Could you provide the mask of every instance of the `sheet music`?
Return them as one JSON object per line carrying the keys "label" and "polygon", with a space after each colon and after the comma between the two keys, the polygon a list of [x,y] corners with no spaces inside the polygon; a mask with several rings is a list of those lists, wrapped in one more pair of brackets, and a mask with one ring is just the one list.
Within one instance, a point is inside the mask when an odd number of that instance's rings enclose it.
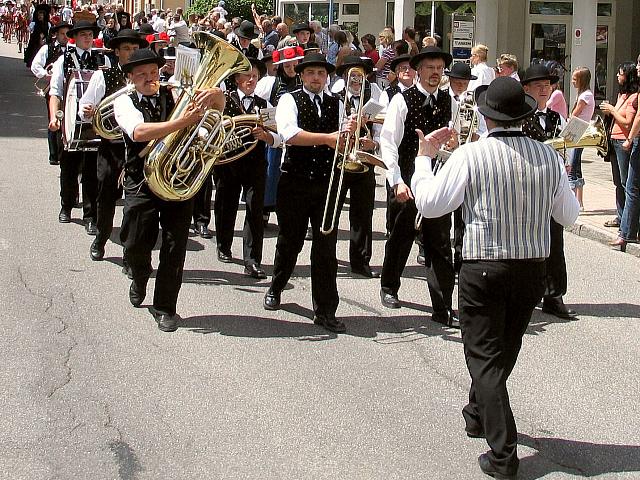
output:
{"label": "sheet music", "polygon": [[363,117],[368,120],[372,119],[385,108],[382,105],[372,98],[363,106],[362,111]]}
{"label": "sheet music", "polygon": [[259,109],[261,110],[259,112],[264,126],[270,128],[276,128],[276,124],[275,117],[276,107],[272,107],[270,108]]}
{"label": "sheet music", "polygon": [[568,121],[565,126],[560,133],[559,136],[565,139],[566,142],[571,143],[577,143],[585,132],[589,126],[589,122],[587,122],[579,118],[575,117],[571,117]]}
{"label": "sheet music", "polygon": [[174,75],[175,81],[180,84],[190,85],[193,83],[193,79],[197,71],[200,61],[200,51],[197,49],[186,47],[180,44],[176,49],[176,55]]}

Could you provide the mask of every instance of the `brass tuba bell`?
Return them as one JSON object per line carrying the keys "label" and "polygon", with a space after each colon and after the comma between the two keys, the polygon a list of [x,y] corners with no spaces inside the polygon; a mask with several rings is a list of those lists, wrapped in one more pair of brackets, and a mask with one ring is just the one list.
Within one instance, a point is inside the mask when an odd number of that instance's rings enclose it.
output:
{"label": "brass tuba bell", "polygon": [[608,153],[608,141],[606,132],[602,118],[600,116],[596,116],[587,129],[577,142],[570,142],[562,137],[558,137],[547,140],[544,143],[551,146],[557,151],[563,151],[572,148],[595,148],[604,157],[606,157]]}

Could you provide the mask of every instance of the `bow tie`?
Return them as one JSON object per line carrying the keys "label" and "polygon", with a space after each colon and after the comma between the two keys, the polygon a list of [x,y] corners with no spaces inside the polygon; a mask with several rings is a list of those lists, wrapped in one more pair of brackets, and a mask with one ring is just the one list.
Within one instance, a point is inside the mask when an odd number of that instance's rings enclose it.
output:
{"label": "bow tie", "polygon": [[538,111],[535,114],[536,117],[546,117],[547,113],[546,112]]}
{"label": "bow tie", "polygon": [[159,93],[157,93],[153,95],[142,95],[143,100],[144,99],[151,100],[155,100],[159,98]]}

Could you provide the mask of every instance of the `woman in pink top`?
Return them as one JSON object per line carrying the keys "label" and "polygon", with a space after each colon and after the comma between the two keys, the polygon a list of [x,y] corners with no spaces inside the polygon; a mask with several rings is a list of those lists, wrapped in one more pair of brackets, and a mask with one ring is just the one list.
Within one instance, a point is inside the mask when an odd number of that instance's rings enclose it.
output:
{"label": "woman in pink top", "polygon": [[567,104],[563,93],[559,87],[559,81],[551,85],[552,92],[547,102],[546,106],[553,111],[557,112],[565,120],[566,120],[568,112]]}
{"label": "woman in pink top", "polygon": [[[591,75],[590,70],[586,67],[578,67],[573,71],[571,82],[573,87],[577,89],[578,98],[572,110],[571,115],[588,122],[590,121],[595,110],[595,100],[592,92],[590,88]],[[582,148],[575,148],[573,152],[570,163],[569,180],[570,186],[574,191],[582,211],[583,207],[583,192],[584,180],[582,176],[581,164]]]}
{"label": "woman in pink top", "polygon": [[628,137],[637,110],[638,88],[638,76],[635,63],[627,62],[619,65],[617,77],[619,90],[615,106],[605,101],[599,106],[606,115],[611,115],[614,122],[610,137],[616,154],[611,164],[613,179],[616,190],[616,206],[617,214],[615,219],[609,220],[603,224],[608,227],[619,227],[625,206],[625,186],[627,182],[628,173],[631,151],[623,148],[623,144]]}

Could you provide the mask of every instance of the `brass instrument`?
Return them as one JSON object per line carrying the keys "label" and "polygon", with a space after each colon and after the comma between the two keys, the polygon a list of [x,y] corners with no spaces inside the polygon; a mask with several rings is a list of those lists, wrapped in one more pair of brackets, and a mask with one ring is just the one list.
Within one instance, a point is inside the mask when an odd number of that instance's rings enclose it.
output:
{"label": "brass instrument", "polygon": [[244,156],[256,147],[258,140],[253,137],[252,132],[253,128],[260,127],[275,132],[276,128],[264,125],[269,116],[259,113],[252,114],[244,114],[232,117],[228,116],[223,116],[218,134],[218,138],[215,143],[219,148],[220,152],[215,164],[216,166],[230,163]]}
{"label": "brass instrument", "polygon": [[[327,195],[320,232],[325,235],[331,234],[337,225],[340,193],[342,189],[345,171],[352,173],[366,173],[369,169],[367,164],[380,166],[386,168],[381,159],[369,153],[358,149],[360,132],[364,125],[362,115],[364,101],[360,101],[356,113],[356,126],[354,134],[348,133],[339,136],[336,145]],[[354,82],[363,86],[366,78],[366,73],[362,67],[351,67],[347,73],[347,92],[349,83]],[[340,171],[335,198],[332,194],[336,170]],[[330,224],[327,224],[330,206],[334,201]],[[340,146],[341,139],[344,140],[344,148]]]}
{"label": "brass instrument", "polygon": [[606,157],[608,153],[608,144],[606,132],[602,118],[600,116],[596,116],[587,129],[577,142],[568,141],[563,137],[558,137],[547,140],[544,143],[551,146],[557,151],[561,152],[571,148],[595,148],[604,157]]}
{"label": "brass instrument", "polygon": [[[185,129],[153,141],[140,153],[140,157],[146,157],[144,168],[145,178],[150,189],[159,197],[168,201],[180,201],[187,200],[196,194],[210,174],[212,168],[223,153],[223,146],[228,139],[224,127],[222,114],[214,109],[208,109],[199,122]],[[227,42],[207,32],[197,31],[192,34],[195,45],[204,51],[199,67],[193,78],[193,85],[183,90],[169,119],[173,120],[181,116],[189,106],[196,91],[217,86],[227,77],[236,73],[245,72],[251,70],[251,64],[241,52]]]}

